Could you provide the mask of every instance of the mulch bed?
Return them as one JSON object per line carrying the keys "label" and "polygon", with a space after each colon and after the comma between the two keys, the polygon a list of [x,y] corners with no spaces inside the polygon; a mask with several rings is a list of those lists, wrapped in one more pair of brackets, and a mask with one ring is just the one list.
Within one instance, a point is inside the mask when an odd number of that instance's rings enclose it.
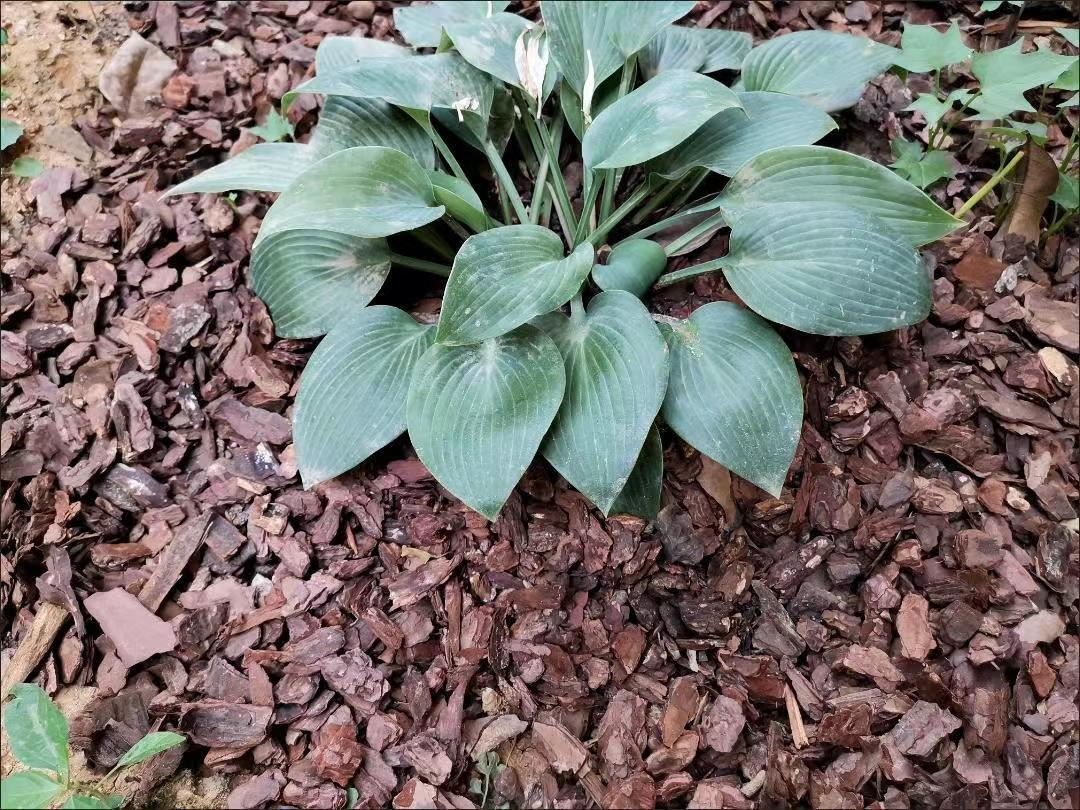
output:
{"label": "mulch bed", "polygon": [[[325,34],[395,35],[388,2],[292,2],[132,4],[130,24],[180,63],[154,112],[121,120],[103,102],[76,122],[98,157],[94,173],[53,167],[31,185],[37,216],[3,243],[0,562],[5,666],[47,599],[76,611],[32,676],[51,692],[67,684],[96,687],[96,699],[72,729],[90,764],[106,771],[149,727],[180,728],[191,741],[148,777],[141,794],[181,766],[230,776],[229,806],[344,807],[350,785],[361,807],[474,807],[474,759],[493,750],[508,767],[495,777],[488,803],[528,807],[943,807],[1080,805],[1077,471],[1075,444],[1080,418],[1077,308],[1080,250],[1074,232],[1052,238],[1038,254],[997,236],[990,194],[971,227],[927,250],[935,269],[933,314],[924,325],[888,335],[830,340],[785,332],[805,382],[807,423],[784,496],[773,500],[666,434],[664,506],[656,522],[601,517],[545,465],[537,462],[492,525],[439,488],[402,439],[352,475],[303,491],[288,423],[300,372],[316,341],[276,340],[267,310],[245,285],[248,254],[269,194],[158,199],[160,191],[258,140],[245,129],[314,69],[314,49]],[[895,44],[901,16],[927,23],[958,11],[974,24],[976,5],[824,3],[699,3],[698,22],[766,35],[809,27],[859,30]],[[895,76],[884,76],[842,120],[833,144],[884,159],[912,95]],[[960,174],[934,195],[950,209],[993,173],[980,145],[959,135]],[[715,277],[657,295],[655,309],[679,315],[732,294]],[[437,310],[436,282],[405,275],[382,295],[430,320]],[[304,95],[291,111],[303,133],[315,117],[317,99]],[[1061,8],[1047,3],[1029,17],[1061,20]],[[982,35],[990,43],[1010,27],[996,18]],[[719,240],[695,258],[722,254]]]}

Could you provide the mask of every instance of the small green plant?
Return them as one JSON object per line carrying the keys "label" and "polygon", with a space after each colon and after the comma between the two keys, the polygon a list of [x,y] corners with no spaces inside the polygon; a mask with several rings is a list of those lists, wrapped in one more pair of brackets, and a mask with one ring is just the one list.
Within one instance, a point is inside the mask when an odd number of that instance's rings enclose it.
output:
{"label": "small green plant", "polygon": [[184,736],[170,732],[156,732],[146,735],[127,751],[112,770],[95,785],[73,781],[70,774],[68,742],[69,730],[67,720],[45,692],[36,685],[23,683],[12,687],[13,699],[4,714],[7,735],[13,756],[28,769],[17,772],[0,782],[0,804],[4,808],[46,808],[66,793],[71,793],[63,805],[64,810],[102,810],[121,807],[125,798],[119,794],[107,794],[102,787],[118,770],[136,764],[185,741]]}
{"label": "small green plant", "polygon": [[294,125],[290,122],[275,108],[271,108],[264,124],[250,128],[251,133],[270,143],[279,142],[294,136]]}
{"label": "small green plant", "polygon": [[507,810],[510,806],[508,802],[496,805],[489,802],[491,785],[494,780],[506,767],[500,760],[498,754],[492,750],[483,754],[477,759],[476,768],[482,778],[473,777],[469,783],[469,792],[478,798],[478,804],[481,810]]}
{"label": "small green plant", "polygon": [[[304,370],[292,422],[301,475],[308,487],[348,471],[407,430],[419,458],[450,493],[492,520],[538,452],[604,513],[653,516],[659,508],[663,458],[658,419],[702,453],[773,494],[780,493],[800,437],[803,411],[800,381],[789,349],[765,319],[818,335],[862,335],[919,323],[930,310],[930,282],[916,249],[963,224],[911,184],[871,160],[814,144],[837,127],[828,113],[855,104],[867,82],[896,63],[900,51],[863,38],[822,31],[793,32],[755,47],[745,33],[677,26],[695,2],[541,2],[542,24],[504,11],[508,3],[437,3],[395,9],[396,28],[421,54],[393,43],[327,36],[316,53],[316,76],[294,91],[327,96],[309,143],[262,143],[170,190],[170,194],[248,189],[281,193],[263,220],[251,257],[251,284],[270,309],[279,336],[325,336]],[[368,306],[393,266],[447,276],[438,324],[425,325],[390,305]],[[683,319],[651,314],[642,299],[650,289],[718,271],[747,306],[710,302]],[[728,255],[664,275],[667,259],[689,252],[723,228],[731,228]],[[579,159],[585,168],[580,211],[572,203],[562,167]],[[721,70],[742,71],[731,88],[709,75]],[[475,169],[486,162],[494,185]]]}
{"label": "small green plant", "polygon": [[[23,132],[23,127],[17,122],[11,119],[0,116],[0,151],[5,150],[19,139]],[[8,43],[7,29],[0,28],[0,48]],[[0,84],[0,103],[8,99],[9,95]],[[6,71],[6,67],[0,62],[0,82]]]}

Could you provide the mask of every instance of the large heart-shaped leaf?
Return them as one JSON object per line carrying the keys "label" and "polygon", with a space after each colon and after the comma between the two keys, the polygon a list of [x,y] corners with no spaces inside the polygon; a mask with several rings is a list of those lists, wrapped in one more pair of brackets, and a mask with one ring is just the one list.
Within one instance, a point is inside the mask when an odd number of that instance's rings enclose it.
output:
{"label": "large heart-shaped leaf", "polygon": [[729,224],[735,224],[741,216],[760,206],[778,202],[797,202],[846,205],[879,217],[897,234],[914,246],[932,242],[961,226],[963,222],[942,209],[924,193],[885,167],[857,155],[821,146],[794,146],[772,149],[759,155],[738,170],[714,205],[722,209]]}
{"label": "large heart-shaped leaf", "polygon": [[726,69],[738,69],[752,47],[752,37],[747,33],[717,29],[704,29],[693,27],[672,25],[665,28],[639,53],[638,63],[643,75],[649,78],[667,70],[680,69],[709,73]]}
{"label": "large heart-shaped leaf", "polygon": [[64,788],[59,784],[42,773],[33,771],[20,771],[7,778],[0,781],[0,792],[4,808],[47,808]]}
{"label": "large heart-shaped leaf", "polygon": [[314,154],[307,145],[292,143],[258,143],[233,157],[173,187],[164,193],[162,197],[191,193],[213,193],[237,190],[246,190],[276,192],[284,191],[300,174],[314,163]]}
{"label": "large heart-shaped leaf", "polygon": [[251,262],[251,283],[256,293],[270,309],[277,335],[296,339],[324,335],[344,316],[363,307],[377,294],[390,270],[390,252],[384,239],[365,239],[329,231],[298,229],[278,232],[261,241],[253,251]]}
{"label": "large heart-shaped leaf", "polygon": [[368,37],[338,36],[327,36],[320,43],[316,50],[316,74],[326,74],[348,68],[361,59],[375,57],[398,57],[411,55],[411,50],[394,42]]}
{"label": "large heart-shaped leaf", "polygon": [[434,147],[429,136],[413,118],[386,102],[376,99],[362,99],[343,97],[328,97],[325,102],[309,144],[316,160],[343,149],[359,146],[380,146],[398,150],[412,157],[424,168],[431,169],[435,166]]}
{"label": "large heart-shaped leaf", "polygon": [[402,433],[406,427],[406,398],[413,369],[418,359],[433,342],[434,328],[416,323],[407,313],[392,307],[372,306],[347,315],[338,322],[313,353],[302,375],[293,418],[295,442],[302,480],[307,488],[352,469]]}
{"label": "large heart-shaped leaf", "polygon": [[767,319],[807,332],[828,335],[863,335],[893,330],[926,319],[931,303],[930,279],[917,252],[907,242],[892,234],[880,219],[852,208],[809,203],[763,205],[739,219],[732,232],[724,272],[731,287],[748,306]]}
{"label": "large heart-shaped leaf", "polygon": [[585,165],[593,169],[618,168],[642,163],[676,146],[716,114],[724,110],[741,107],[736,94],[719,82],[705,75],[686,70],[672,70],[661,73],[603,110],[585,133],[582,143],[582,152]]}
{"label": "large heart-shaped leaf", "polygon": [[629,57],[642,49],[666,26],[688,13],[695,5],[693,0],[654,0],[650,2],[602,0],[542,0],[541,10],[549,38],[551,57],[579,98],[588,101],[589,94],[584,92],[587,84],[595,87],[618,70]]}
{"label": "large heart-shaped leaf", "polygon": [[407,407],[409,436],[420,459],[444,487],[469,506],[493,521],[521,476],[528,467],[559,408],[565,385],[563,359],[549,336],[531,326],[523,326],[512,332],[474,345],[452,346],[434,344],[420,359],[413,372]]}
{"label": "large heart-shaped leaf", "polygon": [[446,286],[437,334],[439,343],[471,343],[503,334],[566,303],[580,288],[593,265],[593,247],[585,242],[564,258],[562,243],[557,235],[548,229],[532,225],[512,225],[486,231],[466,239],[455,258],[452,271]]}
{"label": "large heart-shaped leaf", "polygon": [[525,30],[534,26],[520,15],[501,12],[481,19],[453,22],[446,25],[446,30],[456,49],[464,59],[477,68],[509,84],[521,87],[515,60],[515,45]]}
{"label": "large heart-shaped leaf", "polygon": [[609,514],[628,514],[651,520],[655,518],[660,508],[663,472],[663,447],[659,431],[654,424],[650,430],[634,468],[626,485],[612,506]]}
{"label": "large heart-shaped leaf", "polygon": [[771,39],[751,50],[743,63],[739,89],[779,92],[799,96],[829,112],[850,106],[858,100],[866,83],[889,68],[896,61],[899,51],[866,38],[845,34],[815,30],[796,32]]}
{"label": "large heart-shaped leaf", "polygon": [[777,497],[780,493],[800,435],[802,416],[802,393],[795,365],[786,345],[764,320],[730,302],[713,302],[697,309],[688,320],[663,329],[671,350],[671,367],[668,390],[662,409],[662,417],[679,436],[707,456]]}
{"label": "large heart-shaped leaf", "polygon": [[732,109],[717,114],[676,147],[657,158],[649,169],[669,178],[676,178],[696,167],[704,167],[724,176],[732,176],[743,165],[763,152],[776,147],[812,144],[837,127],[832,119],[819,108],[787,94],[754,91],[737,93],[742,110]]}
{"label": "large heart-shaped leaf", "polygon": [[443,28],[459,22],[466,23],[477,23],[502,11],[510,4],[506,2],[490,2],[486,0],[438,0],[428,5],[402,6],[394,9],[394,21],[398,31],[413,47],[439,47]]}
{"label": "large heart-shaped leaf", "polygon": [[20,683],[10,688],[13,699],[4,711],[4,719],[11,752],[16,760],[28,768],[46,770],[58,773],[63,781],[67,780],[69,772],[68,738],[69,728],[67,719],[41,688],[34,684]]}
{"label": "large heart-shaped leaf", "polygon": [[542,446],[543,456],[572,484],[606,514],[626,486],[662,402],[666,388],[669,361],[666,343],[644,305],[633,294],[620,290],[601,293],[591,300],[587,314],[569,318],[560,313],[549,313],[533,322],[553,339],[564,357],[566,372],[566,393],[552,428]]}
{"label": "large heart-shaped leaf", "polygon": [[425,170],[412,158],[397,150],[380,147],[357,147],[337,152],[306,169],[278,199],[266,214],[256,241],[256,246],[274,233],[301,228],[315,228],[367,238],[380,237],[417,228],[441,217],[446,209],[436,204],[432,185]]}

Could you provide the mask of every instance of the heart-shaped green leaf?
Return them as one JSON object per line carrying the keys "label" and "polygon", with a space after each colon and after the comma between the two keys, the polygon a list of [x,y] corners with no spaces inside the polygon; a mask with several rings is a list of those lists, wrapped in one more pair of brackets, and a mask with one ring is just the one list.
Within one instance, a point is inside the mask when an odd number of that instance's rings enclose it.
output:
{"label": "heart-shaped green leaf", "polygon": [[303,373],[293,416],[295,442],[302,480],[308,488],[353,468],[401,434],[406,429],[406,398],[413,369],[418,359],[433,342],[434,328],[416,323],[408,314],[392,307],[372,306],[351,314],[340,320],[313,353]]}
{"label": "heart-shaped green leaf", "polygon": [[182,735],[171,732],[155,732],[146,735],[141,739],[124,754],[116,765],[117,768],[126,767],[136,764],[164,751],[177,746],[185,742],[186,738]]}
{"label": "heart-shaped green leaf", "polygon": [[345,97],[328,97],[325,102],[309,144],[316,160],[344,149],[359,146],[380,146],[398,150],[410,156],[427,170],[435,167],[434,147],[430,138],[420,125],[407,114],[384,101],[376,99],[357,99]]}
{"label": "heart-shaped green leaf", "polygon": [[276,192],[284,191],[300,174],[314,162],[314,154],[307,145],[294,143],[258,143],[229,159],[167,190],[161,197],[192,193],[215,193],[236,190],[246,190]]}
{"label": "heart-shaped green leaf", "polygon": [[773,38],[751,50],[743,63],[739,89],[779,92],[797,96],[829,112],[849,107],[858,100],[866,83],[889,68],[895,61],[899,53],[897,49],[877,43],[865,37],[817,30],[797,32]]}
{"label": "heart-shaped green leaf", "polygon": [[746,213],[763,205],[780,202],[797,202],[845,205],[879,217],[899,236],[915,246],[935,241],[964,223],[942,209],[925,194],[883,166],[860,156],[821,146],[792,146],[772,149],[757,156],[738,170],[715,203],[723,212],[728,222],[733,225]]}
{"label": "heart-shaped green leaf", "polygon": [[441,217],[446,209],[436,204],[432,185],[425,170],[412,158],[397,150],[380,147],[356,147],[338,152],[323,159],[304,171],[270,208],[264,219],[256,241],[256,246],[274,233],[299,228],[315,228],[367,238],[380,237],[417,228]]}
{"label": "heart-shaped green leaf", "polygon": [[634,468],[626,485],[612,506],[609,514],[629,514],[648,520],[654,519],[660,508],[663,472],[663,447],[659,431],[654,424],[650,430]]}
{"label": "heart-shaped green leaf", "polygon": [[566,303],[579,289],[593,265],[593,247],[585,242],[564,258],[562,243],[557,235],[548,229],[532,225],[512,225],[489,230],[468,238],[458,252],[445,290],[437,337],[440,343],[473,343],[503,334]]}
{"label": "heart-shaped green leaf", "polygon": [[748,306],[767,319],[807,332],[826,335],[862,335],[894,330],[926,319],[931,303],[930,279],[917,252],[908,243],[892,234],[882,220],[852,208],[809,203],[764,205],[744,215],[733,228],[724,273],[732,288]]}
{"label": "heart-shaped green leaf", "polygon": [[515,59],[515,45],[525,30],[533,26],[529,21],[516,14],[501,12],[479,19],[453,22],[446,25],[446,31],[453,42],[455,48],[465,60],[480,70],[514,86],[521,86]]}
{"label": "heart-shaped green leaf", "polygon": [[905,22],[901,42],[901,53],[896,56],[896,63],[910,72],[931,72],[943,67],[965,61],[972,53],[972,49],[965,45],[957,22],[953,20],[948,28],[943,32],[930,25],[921,25]]}
{"label": "heart-shaped green leaf", "polygon": [[652,162],[649,169],[669,178],[676,178],[696,167],[704,167],[723,176],[733,176],[740,167],[764,151],[777,147],[812,144],[837,127],[832,119],[820,109],[796,97],[780,93],[754,91],[737,93],[742,110],[732,109],[717,114],[681,143]]}
{"label": "heart-shaped green leaf", "polygon": [[29,768],[46,770],[58,773],[65,783],[69,774],[68,736],[69,728],[67,719],[41,688],[33,684],[19,683],[10,688],[13,699],[4,711],[4,719],[11,751],[17,761]]}
{"label": "heart-shaped green leaf", "polygon": [[584,90],[587,83],[595,87],[617,71],[629,57],[642,49],[666,26],[690,12],[694,6],[694,1],[653,0],[649,2],[604,0],[542,0],[541,11],[549,38],[551,57],[579,98],[587,100]]}
{"label": "heart-shaped green leaf", "polygon": [[554,340],[565,361],[566,393],[556,419],[541,449],[544,456],[563,476],[607,515],[625,487],[665,395],[669,358],[664,339],[641,301],[631,293],[617,290],[598,294],[590,303],[587,314],[571,319],[560,313],[550,313],[533,322]]}
{"label": "heart-shaped green leaf", "polygon": [[668,389],[661,416],[680,437],[719,464],[778,497],[800,437],[802,417],[802,393],[796,368],[787,346],[763,319],[729,302],[713,302],[697,309],[687,321],[663,327],[671,352],[671,367]]}
{"label": "heart-shaped green leaf", "polygon": [[593,281],[603,290],[625,290],[640,298],[644,295],[664,271],[668,258],[662,246],[653,241],[641,239],[630,239],[619,244],[612,250],[605,265],[596,265],[592,271]]}
{"label": "heart-shaped green leaf", "polygon": [[720,82],[698,73],[682,70],[670,70],[658,75],[627,95],[613,103],[597,116],[583,137],[582,152],[585,165],[593,169],[618,168],[642,163],[678,145],[717,113],[741,106],[737,96]]}
{"label": "heart-shaped green leaf", "polygon": [[384,239],[365,239],[329,231],[298,229],[278,232],[260,242],[253,251],[251,262],[251,283],[256,293],[270,309],[277,334],[282,337],[303,338],[323,335],[348,314],[362,308],[377,294],[390,270],[390,252]]}
{"label": "heart-shaped green leaf", "polygon": [[420,359],[413,372],[408,398],[408,426],[410,438],[421,461],[446,489],[479,513],[494,521],[520,477],[531,462],[561,403],[565,385],[564,362],[552,339],[532,326],[523,326],[510,333],[474,345],[452,346],[434,344]]}
{"label": "heart-shaped green leaf", "polygon": [[717,29],[704,29],[693,27],[672,25],[663,29],[639,54],[638,63],[643,75],[649,78],[667,70],[680,69],[709,73],[726,69],[738,69],[752,47],[752,37],[747,33]]}
{"label": "heart-shaped green leaf", "polygon": [[4,808],[47,808],[63,789],[61,785],[40,772],[22,771],[16,773],[0,782],[0,794]]}
{"label": "heart-shaped green leaf", "polygon": [[338,36],[327,36],[320,43],[316,50],[316,74],[328,74],[348,68],[361,59],[375,57],[398,57],[412,55],[410,49],[389,41],[368,37]]}
{"label": "heart-shaped green leaf", "polygon": [[477,23],[504,10],[510,4],[506,2],[488,2],[488,0],[437,0],[431,4],[423,5],[402,6],[394,9],[394,21],[398,31],[415,48],[440,46],[443,28],[456,23]]}

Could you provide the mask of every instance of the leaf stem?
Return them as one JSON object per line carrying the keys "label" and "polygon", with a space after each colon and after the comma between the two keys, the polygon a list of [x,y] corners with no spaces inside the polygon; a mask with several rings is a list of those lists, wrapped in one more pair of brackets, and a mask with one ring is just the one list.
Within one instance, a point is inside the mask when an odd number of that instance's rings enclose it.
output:
{"label": "leaf stem", "polygon": [[572,238],[576,223],[567,188],[558,157],[558,147],[554,144],[552,135],[543,119],[534,117],[532,113],[533,109],[522,91],[515,89],[520,105],[524,107],[526,114],[522,116],[528,133],[541,143],[549,158],[548,167],[553,189],[553,195],[557,208],[561,210],[560,221],[565,222],[564,228],[570,228],[566,235],[568,240]]}
{"label": "leaf stem", "polygon": [[723,213],[717,213],[691,228],[675,239],[665,247],[665,253],[670,257],[674,255],[703,235],[716,228],[723,226],[724,222]]}
{"label": "leaf stem", "polygon": [[444,277],[449,277],[451,270],[450,266],[402,255],[395,253],[391,253],[391,259],[392,263],[404,267],[425,272]]}
{"label": "leaf stem", "polygon": [[499,181],[501,187],[505,190],[519,223],[524,223],[530,221],[527,212],[511,176],[493,143],[488,139],[484,144],[484,150],[489,162]]}
{"label": "leaf stem", "polygon": [[661,207],[679,191],[684,181],[689,178],[690,173],[682,177],[664,181],[664,186],[639,210],[635,213],[630,222],[635,225],[639,224],[654,211]]}
{"label": "leaf stem", "polygon": [[654,289],[659,289],[723,269],[727,263],[727,256],[684,268],[661,276],[654,285]]}
{"label": "leaf stem", "polygon": [[1017,153],[1004,167],[993,176],[977,191],[972,196],[954,215],[959,218],[962,217],[969,212],[1014,169],[1024,156],[1024,150],[1020,149]]}
{"label": "leaf stem", "polygon": [[539,165],[535,178],[533,191],[529,206],[529,222],[535,225],[539,223],[541,213],[543,205],[544,194],[546,189],[546,179],[550,159],[548,154],[544,152]]}
{"label": "leaf stem", "polygon": [[574,245],[579,243],[586,237],[586,232],[595,213],[594,209],[595,203],[600,191],[601,179],[596,172],[585,169],[585,190],[581,214],[574,233]]}
{"label": "leaf stem", "polygon": [[[604,221],[610,216],[614,203],[615,193],[623,175],[624,169],[613,169],[605,172],[605,181],[600,208],[600,222]],[[633,54],[625,63],[622,70],[616,101],[621,98],[630,90],[636,74],[637,64],[637,55]]]}
{"label": "leaf stem", "polygon": [[712,206],[716,198],[712,197],[700,204],[676,213],[643,228],[620,241],[620,243],[633,239],[646,238],[678,223],[687,218],[706,210],[710,210],[707,206]]}
{"label": "leaf stem", "polygon": [[650,190],[650,182],[646,179],[609,217],[602,221],[588,237],[588,241],[596,247],[602,244],[612,229],[625,219],[648,194]]}
{"label": "leaf stem", "polygon": [[413,236],[420,242],[434,251],[443,258],[452,261],[455,255],[455,251],[446,242],[438,232],[428,228],[421,228],[412,232]]}
{"label": "leaf stem", "polygon": [[450,168],[454,175],[468,184],[472,188],[471,182],[458,162],[450,149],[438,132],[434,124],[429,124],[428,132],[436,148],[440,155]]}

